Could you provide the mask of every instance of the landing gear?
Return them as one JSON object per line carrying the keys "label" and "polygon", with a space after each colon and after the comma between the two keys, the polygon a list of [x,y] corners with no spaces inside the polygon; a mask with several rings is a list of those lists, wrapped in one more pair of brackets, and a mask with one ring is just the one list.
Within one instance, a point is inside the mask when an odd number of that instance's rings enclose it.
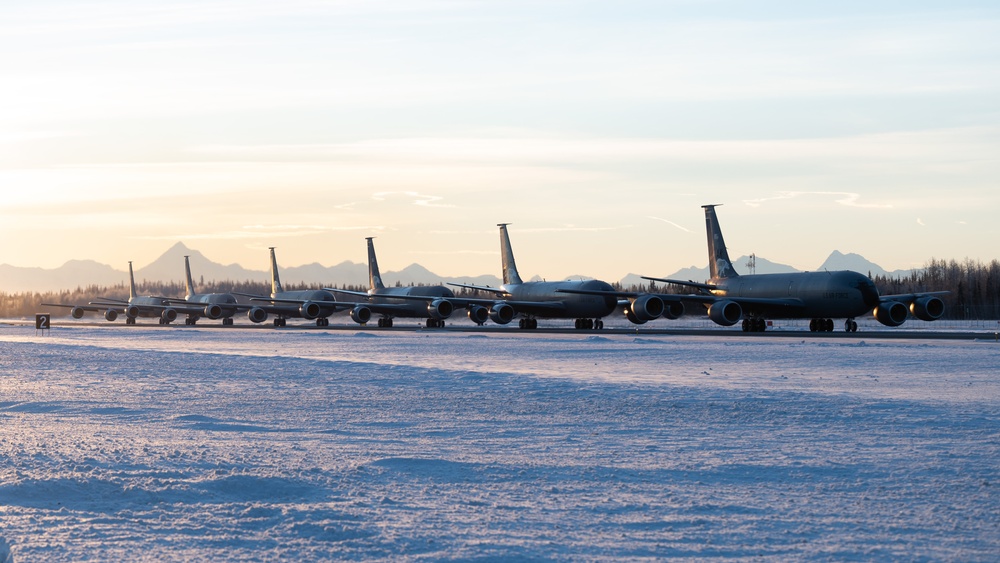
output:
{"label": "landing gear", "polygon": [[810,322],[810,331],[815,332],[833,332],[834,328],[834,321],[831,319],[812,319]]}
{"label": "landing gear", "polygon": [[190,326],[195,326],[197,321],[197,318],[187,317],[189,318],[185,318],[185,325]]}
{"label": "landing gear", "polygon": [[600,330],[604,328],[603,321],[600,319],[576,319],[575,324],[575,328],[579,330],[591,330],[593,329]]}
{"label": "landing gear", "polygon": [[858,325],[856,321],[852,319],[847,319],[845,322],[845,331],[853,333],[858,331]]}
{"label": "landing gear", "polygon": [[537,319],[531,318],[520,318],[519,321],[519,328],[528,330],[533,329],[537,329],[538,327]]}
{"label": "landing gear", "polygon": [[127,317],[126,320],[126,325],[134,325],[136,324],[136,320],[135,318]]}
{"label": "landing gear", "polygon": [[428,318],[426,322],[426,328],[445,328],[445,321],[436,319]]}
{"label": "landing gear", "polygon": [[393,325],[393,319],[389,317],[378,318],[378,328],[391,328]]}
{"label": "landing gear", "polygon": [[742,330],[745,332],[766,332],[767,324],[765,319],[761,317],[751,317],[749,318],[745,318],[742,322]]}
{"label": "landing gear", "polygon": [[234,319],[231,317],[227,317],[222,320],[223,327],[224,326],[232,326],[234,323]]}
{"label": "landing gear", "polygon": [[329,319],[327,318],[317,318],[316,321],[316,326],[319,327],[325,327],[329,326]]}
{"label": "landing gear", "polygon": [[278,328],[279,327],[285,327],[286,325],[286,319],[279,317],[278,317],[274,319],[273,324],[274,322],[274,327]]}

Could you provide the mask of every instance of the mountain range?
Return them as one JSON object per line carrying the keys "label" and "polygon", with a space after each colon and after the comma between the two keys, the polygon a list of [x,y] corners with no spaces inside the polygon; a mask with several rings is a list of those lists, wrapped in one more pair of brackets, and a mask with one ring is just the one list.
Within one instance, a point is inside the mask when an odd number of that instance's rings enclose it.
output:
{"label": "mountain range", "polygon": [[[57,291],[92,286],[112,286],[127,281],[127,272],[90,260],[72,260],[57,268],[49,269],[0,265],[0,292],[12,293]],[[219,264],[208,259],[199,252],[178,242],[152,263],[135,271],[136,281],[183,281],[183,256],[189,255],[196,285],[202,280],[269,282],[270,273],[263,270],[251,270],[237,264]],[[367,264],[345,261],[332,266],[324,266],[318,263],[281,268],[281,279],[285,284],[296,283],[368,286]],[[481,285],[499,286],[502,280],[493,275],[475,275],[444,278],[418,264],[414,263],[398,271],[384,271],[382,277],[390,283],[411,284],[438,284],[451,281]],[[817,270],[851,270],[867,274],[903,277],[910,275],[910,270],[887,271],[857,254],[844,254],[835,250]],[[709,277],[708,267],[700,268],[692,266],[667,275],[647,274],[667,278],[702,281]],[[796,272],[796,268],[755,257],[756,273]],[[649,284],[639,276],[631,273],[619,280],[623,287]],[[747,265],[749,257],[742,256],[734,261],[738,272],[749,273]],[[576,280],[582,276],[571,276]]]}

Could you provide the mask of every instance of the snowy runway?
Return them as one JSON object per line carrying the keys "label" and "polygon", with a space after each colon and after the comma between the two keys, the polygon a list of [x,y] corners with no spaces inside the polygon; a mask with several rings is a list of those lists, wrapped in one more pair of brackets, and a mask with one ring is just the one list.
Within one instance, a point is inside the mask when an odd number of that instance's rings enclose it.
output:
{"label": "snowy runway", "polygon": [[33,328],[0,325],[0,532],[16,561],[288,559],[546,558],[566,560],[689,556],[840,559],[905,558],[992,560],[1000,549],[1000,346],[991,341],[816,341],[787,338],[725,340],[709,338],[521,334],[318,332],[57,328],[48,336],[35,336]]}

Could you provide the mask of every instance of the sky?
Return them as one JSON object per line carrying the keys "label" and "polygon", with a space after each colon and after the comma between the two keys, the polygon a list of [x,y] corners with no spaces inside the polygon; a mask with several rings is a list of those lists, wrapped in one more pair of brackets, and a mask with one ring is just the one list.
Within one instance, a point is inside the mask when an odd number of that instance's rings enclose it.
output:
{"label": "sky", "polygon": [[835,250],[860,254],[889,270],[921,267],[931,259],[1000,259],[1000,5],[993,1],[871,1],[815,2],[704,0],[529,1],[397,0],[335,1],[40,1],[3,4],[0,28],[0,264],[54,268],[72,259],[90,259],[124,269],[130,259],[142,268],[179,241],[218,262],[265,270],[268,246],[275,246],[282,266],[366,261],[365,236],[375,236],[381,269],[395,270],[416,262],[445,277],[501,272],[496,224],[506,221],[521,274],[556,279],[583,274],[614,282],[629,273],[660,275],[707,264],[703,204],[724,204],[717,210],[731,255],[752,254],[804,270],[815,269]]}

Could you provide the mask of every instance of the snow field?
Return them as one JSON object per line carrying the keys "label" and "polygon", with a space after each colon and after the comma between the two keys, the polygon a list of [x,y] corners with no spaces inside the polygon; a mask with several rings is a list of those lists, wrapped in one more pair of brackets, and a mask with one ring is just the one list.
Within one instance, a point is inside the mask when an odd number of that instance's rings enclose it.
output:
{"label": "snow field", "polygon": [[993,560],[1000,549],[1000,380],[1000,346],[991,341],[969,342],[682,337],[406,332],[236,331],[99,328],[58,328],[41,337],[31,328],[0,326],[0,562],[5,542],[13,561],[147,560],[532,559],[578,560],[689,557],[788,559],[912,559]]}

